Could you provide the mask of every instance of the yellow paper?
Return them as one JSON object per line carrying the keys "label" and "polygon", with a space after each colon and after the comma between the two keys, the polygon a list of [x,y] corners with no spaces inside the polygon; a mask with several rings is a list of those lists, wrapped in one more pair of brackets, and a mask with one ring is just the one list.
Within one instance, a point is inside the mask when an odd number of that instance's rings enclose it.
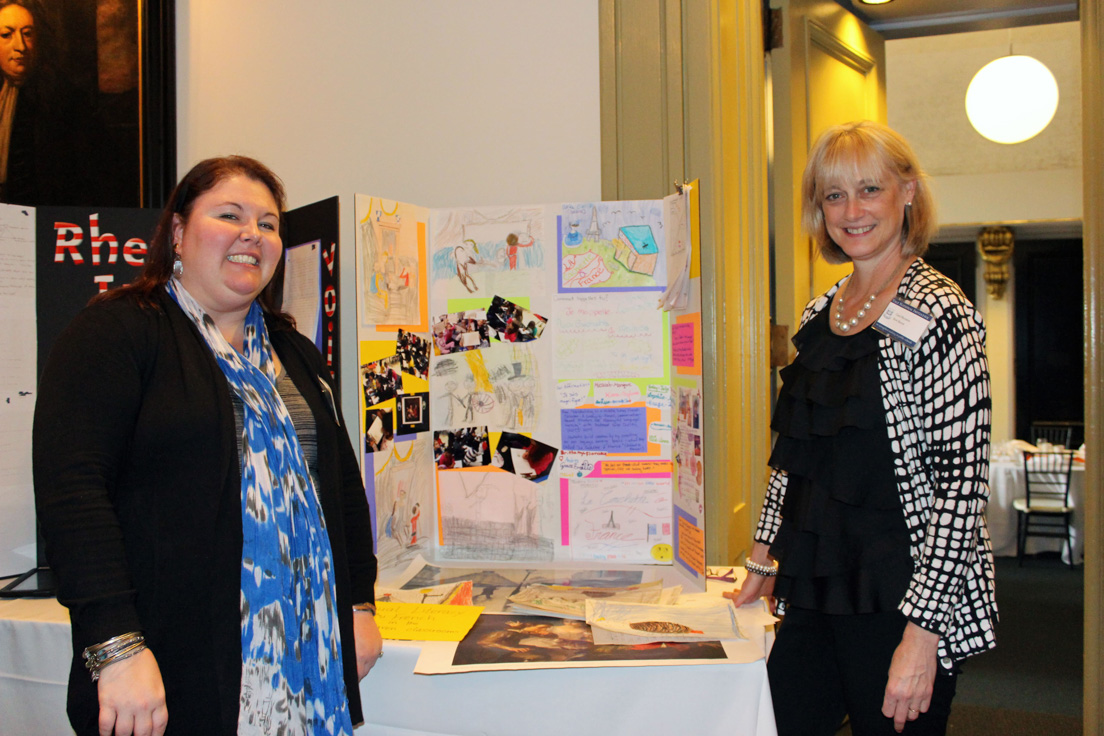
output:
{"label": "yellow paper", "polygon": [[377,603],[376,622],[384,639],[401,640],[445,641],[461,641],[472,627],[484,609],[480,606],[464,606],[387,602]]}

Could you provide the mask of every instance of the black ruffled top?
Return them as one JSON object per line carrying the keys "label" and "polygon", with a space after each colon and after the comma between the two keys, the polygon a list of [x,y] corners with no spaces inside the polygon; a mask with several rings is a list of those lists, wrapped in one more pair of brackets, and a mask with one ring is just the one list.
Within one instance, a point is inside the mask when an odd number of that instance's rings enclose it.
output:
{"label": "black ruffled top", "polygon": [[828,324],[829,307],[812,319],[793,337],[799,353],[795,361],[780,372],[783,382],[771,427],[779,434],[768,464],[789,474],[781,524],[769,552],[780,564],[774,594],[789,605],[834,614],[871,613],[897,610],[907,588],[913,569],[908,532],[896,486],[878,372],[878,333],[870,328],[849,336],[833,335]]}

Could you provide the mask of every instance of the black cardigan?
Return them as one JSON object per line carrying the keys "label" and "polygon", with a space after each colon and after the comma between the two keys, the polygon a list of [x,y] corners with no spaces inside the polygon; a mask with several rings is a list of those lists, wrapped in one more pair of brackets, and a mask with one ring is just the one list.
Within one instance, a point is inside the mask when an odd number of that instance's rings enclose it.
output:
{"label": "black cardigan", "polygon": [[[170,734],[236,734],[241,673],[240,590],[242,539],[238,445],[229,387],[208,346],[172,298],[162,292],[158,308],[141,307],[129,298],[95,304],[82,311],[56,342],[41,376],[34,425],[33,463],[36,501],[49,563],[59,578],[59,601],[70,609],[74,653],[69,682],[68,712],[77,734],[97,734],[98,694],[79,656],[85,647],[129,631],[142,630],[157,660],[166,687]],[[346,685],[353,724],[362,722],[352,623],[352,604],[373,601],[376,569],[368,507],[360,472],[338,408],[324,395],[323,378],[328,375],[320,355],[309,339],[268,319],[272,346],[313,413],[318,431],[320,500],[333,550]]]}

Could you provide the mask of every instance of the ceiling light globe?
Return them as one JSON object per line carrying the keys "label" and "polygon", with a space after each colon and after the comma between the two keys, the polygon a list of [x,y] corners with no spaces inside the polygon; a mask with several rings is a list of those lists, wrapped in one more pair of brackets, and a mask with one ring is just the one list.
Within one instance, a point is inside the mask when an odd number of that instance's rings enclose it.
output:
{"label": "ceiling light globe", "polygon": [[1059,94],[1057,83],[1049,69],[1036,59],[1021,54],[1001,58],[987,64],[975,75],[968,88],[965,101],[967,115],[971,124],[982,136],[997,143],[1010,144],[1022,142],[1035,136],[1049,124],[1057,109]]}

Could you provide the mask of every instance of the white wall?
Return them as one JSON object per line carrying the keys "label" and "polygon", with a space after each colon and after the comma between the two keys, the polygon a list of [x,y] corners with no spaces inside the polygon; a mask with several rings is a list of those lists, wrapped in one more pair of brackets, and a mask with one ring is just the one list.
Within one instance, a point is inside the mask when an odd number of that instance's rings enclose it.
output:
{"label": "white wall", "polygon": [[251,155],[265,162],[285,180],[291,208],[336,195],[341,199],[343,411],[353,427],[357,413],[353,193],[376,195],[431,206],[515,204],[601,199],[597,0],[313,0],[177,0],[178,171],[182,174],[201,158],[232,153]]}

